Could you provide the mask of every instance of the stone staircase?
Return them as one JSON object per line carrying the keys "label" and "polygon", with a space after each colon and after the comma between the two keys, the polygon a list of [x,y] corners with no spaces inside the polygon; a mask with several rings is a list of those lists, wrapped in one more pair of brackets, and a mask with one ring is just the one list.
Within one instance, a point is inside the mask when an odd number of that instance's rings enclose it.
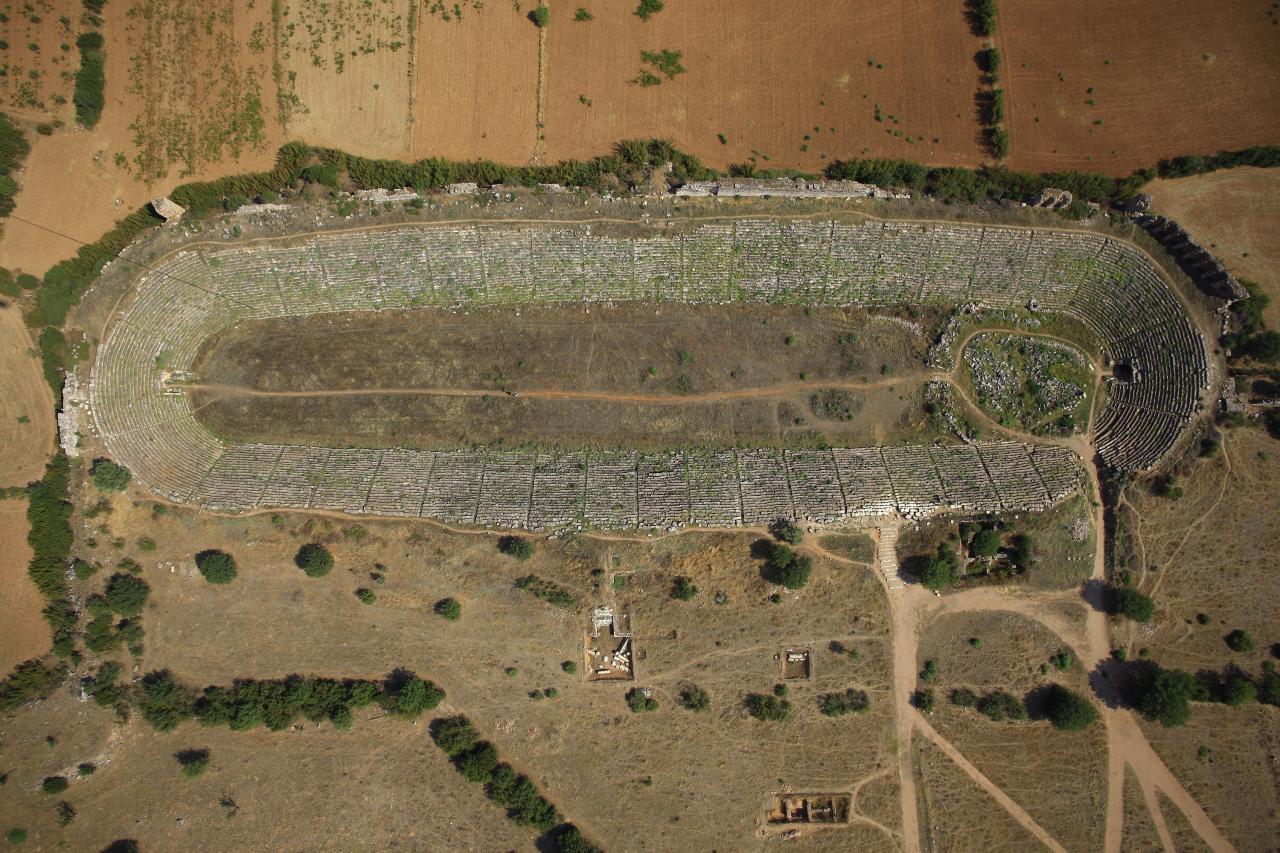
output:
{"label": "stone staircase", "polygon": [[899,565],[896,550],[899,528],[896,524],[878,527],[878,538],[877,555],[880,569],[890,590],[903,589],[905,585],[899,575]]}

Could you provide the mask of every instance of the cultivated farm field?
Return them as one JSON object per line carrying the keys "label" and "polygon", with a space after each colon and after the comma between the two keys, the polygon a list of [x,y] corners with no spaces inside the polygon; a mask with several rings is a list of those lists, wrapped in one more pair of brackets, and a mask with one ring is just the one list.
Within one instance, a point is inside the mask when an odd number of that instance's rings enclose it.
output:
{"label": "cultivated farm field", "polygon": [[1122,175],[1166,157],[1209,153],[1274,142],[1280,135],[1280,111],[1267,107],[1280,77],[1280,19],[1271,0],[1244,0],[1226,5],[1208,0],[1143,0],[1121,4],[1090,0],[1065,5],[1049,0],[1022,0],[1000,4],[995,42],[1004,57],[1002,75],[1011,141],[1010,165],[1017,169],[1091,171]]}

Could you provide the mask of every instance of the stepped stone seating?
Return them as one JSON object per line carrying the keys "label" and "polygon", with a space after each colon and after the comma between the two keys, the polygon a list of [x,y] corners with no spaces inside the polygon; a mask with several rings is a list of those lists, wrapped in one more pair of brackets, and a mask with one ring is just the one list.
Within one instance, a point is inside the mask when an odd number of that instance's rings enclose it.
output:
{"label": "stepped stone seating", "polygon": [[1079,485],[1078,462],[1051,449],[992,444],[970,449],[904,447],[810,451],[739,450],[665,457],[612,454],[521,455],[226,445],[196,421],[180,386],[166,386],[167,375],[189,371],[202,342],[240,320],[356,310],[555,301],[676,300],[699,303],[738,301],[872,307],[900,303],[971,303],[990,309],[1023,308],[1034,298],[1039,310],[1072,316],[1095,332],[1118,369],[1096,424],[1096,447],[1106,463],[1127,471],[1156,465],[1183,434],[1210,379],[1205,345],[1176,297],[1142,253],[1101,235],[924,223],[737,220],[699,225],[678,235],[625,239],[598,235],[588,226],[442,225],[306,237],[292,245],[177,252],[143,277],[97,353],[88,385],[92,425],[113,456],[133,468],[139,481],[166,497],[234,511],[264,504],[431,517],[455,522],[556,529],[580,526],[664,528],[680,524],[762,524],[779,517],[804,517],[819,521],[898,510],[912,515],[950,509],[1033,508]]}

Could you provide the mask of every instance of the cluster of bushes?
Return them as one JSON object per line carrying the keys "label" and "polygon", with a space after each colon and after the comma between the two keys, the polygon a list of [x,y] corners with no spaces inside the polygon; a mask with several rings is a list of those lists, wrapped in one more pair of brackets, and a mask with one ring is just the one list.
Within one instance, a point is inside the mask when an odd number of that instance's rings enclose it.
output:
{"label": "cluster of bushes", "polygon": [[1026,720],[1029,716],[1022,700],[1005,691],[994,691],[981,695],[967,688],[957,688],[950,693],[950,701],[958,707],[973,708],[993,721],[1014,720]]}
{"label": "cluster of bushes", "polygon": [[832,717],[838,717],[853,713],[863,713],[870,709],[870,699],[865,692],[847,688],[843,693],[834,693],[826,694],[819,699],[821,714]]}
{"label": "cluster of bushes", "polygon": [[1271,662],[1265,663],[1261,676],[1256,680],[1233,666],[1222,675],[1206,672],[1198,677],[1182,670],[1163,668],[1157,664],[1144,662],[1140,666],[1130,699],[1135,708],[1148,719],[1159,722],[1166,727],[1176,727],[1184,724],[1190,719],[1190,702],[1217,702],[1232,706],[1238,706],[1257,701],[1280,708],[1280,676]]}
{"label": "cluster of bushes", "polygon": [[[140,655],[143,632],[141,627],[140,614],[149,596],[149,584],[132,574],[116,573],[108,581],[102,594],[91,595],[86,601],[86,610],[91,618],[84,631],[85,648],[99,654],[118,648],[122,642],[126,644],[131,654]],[[118,614],[123,617],[117,624],[113,617]]]}
{"label": "cluster of bushes", "polygon": [[531,558],[534,552],[534,547],[532,543],[524,538],[512,535],[501,537],[498,541],[498,548],[500,552],[521,561],[525,561]]}
{"label": "cluster of bushes", "polygon": [[996,7],[995,0],[969,0],[967,5],[971,24],[975,33],[980,36],[989,38],[993,36],[996,30]]}
{"label": "cluster of bushes", "polygon": [[566,589],[551,581],[542,579],[535,575],[530,574],[519,579],[514,583],[517,588],[525,590],[546,601],[556,606],[568,609],[574,609],[577,605],[576,597]]}
{"label": "cluster of bushes", "polygon": [[[19,188],[10,174],[20,168],[30,150],[30,146],[21,130],[4,114],[0,112],[0,218],[12,212],[14,206],[13,197]],[[14,297],[15,292],[6,294]]]}
{"label": "cluster of bushes", "polygon": [[91,463],[90,476],[96,488],[101,491],[106,492],[124,491],[131,480],[131,473],[129,469],[106,458],[97,458]]}
{"label": "cluster of bushes", "polygon": [[750,694],[746,700],[746,707],[749,714],[759,720],[771,722],[784,722],[790,719],[793,712],[793,708],[790,702],[775,692],[774,694]]}
{"label": "cluster of bushes", "polygon": [[565,853],[598,853],[598,849],[586,842],[579,830],[571,824],[561,824],[561,816],[552,804],[544,798],[530,780],[499,760],[495,746],[482,739],[466,717],[460,715],[432,721],[431,735],[436,744],[450,759],[458,771],[468,780],[485,786],[486,797],[507,810],[508,818],[522,826],[530,827],[544,834],[546,842],[538,845],[540,849],[548,849]]}
{"label": "cluster of bushes", "polygon": [[642,713],[656,711],[659,706],[658,702],[644,690],[640,688],[633,688],[625,694],[625,700],[629,708],[632,713]]}
{"label": "cluster of bushes", "polygon": [[67,669],[62,663],[50,664],[37,660],[28,660],[16,666],[13,670],[0,684],[0,712],[8,712],[14,710],[26,702],[47,697],[65,680]]}
{"label": "cluster of bushes", "polygon": [[940,543],[935,554],[923,561],[915,573],[920,583],[929,589],[936,592],[955,582],[961,574],[960,558],[954,548],[945,543]]}
{"label": "cluster of bushes", "polygon": [[82,33],[75,41],[80,53],[80,66],[75,75],[73,98],[77,121],[90,130],[99,122],[105,105],[105,55],[103,51],[104,41],[102,34],[96,31]]}
{"label": "cluster of bushes", "polygon": [[117,682],[122,672],[120,665],[113,661],[108,661],[101,666],[96,674],[83,678],[81,684],[85,694],[99,706],[113,708],[121,719],[127,719],[129,708],[129,686]]}
{"label": "cluster of bushes", "polygon": [[1110,612],[1140,623],[1149,623],[1155,615],[1155,604],[1153,599],[1129,585],[1121,585],[1110,588]]}
{"label": "cluster of bushes", "polygon": [[785,544],[764,541],[757,546],[766,553],[764,571],[766,579],[790,590],[800,590],[806,586],[812,570],[812,561],[810,557],[797,554],[792,548]]}
{"label": "cluster of bushes", "polygon": [[1224,335],[1221,339],[1223,346],[1231,351],[1232,361],[1248,358],[1267,364],[1273,364],[1280,360],[1280,332],[1267,330],[1263,313],[1270,303],[1270,298],[1254,283],[1242,280],[1241,284],[1247,289],[1250,297],[1232,304],[1232,311],[1238,330]]}
{"label": "cluster of bushes", "polygon": [[194,719],[204,726],[228,725],[232,730],[245,731],[261,725],[276,731],[288,728],[300,714],[311,722],[331,721],[340,731],[349,728],[354,720],[353,710],[378,703],[392,716],[413,719],[437,706],[446,696],[442,689],[407,670],[394,670],[382,683],[365,680],[340,680],[295,675],[275,680],[236,680],[230,687],[208,686],[198,693],[180,682],[167,670],[151,672],[144,677],[132,697],[141,716],[158,731],[169,731],[183,720]]}

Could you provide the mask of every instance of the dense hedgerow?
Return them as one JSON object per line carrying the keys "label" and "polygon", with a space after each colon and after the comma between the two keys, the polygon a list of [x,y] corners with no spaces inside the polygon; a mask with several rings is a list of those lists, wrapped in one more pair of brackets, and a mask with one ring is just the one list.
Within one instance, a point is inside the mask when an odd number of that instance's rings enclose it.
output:
{"label": "dense hedgerow", "polygon": [[76,43],[80,53],[80,67],[76,73],[73,97],[76,113],[76,120],[86,128],[91,129],[100,121],[105,102],[105,55],[102,49],[104,40],[100,32],[92,31],[84,33],[77,38]]}
{"label": "dense hedgerow", "polygon": [[[343,680],[293,675],[283,679],[269,680],[240,679],[228,687],[210,685],[198,693],[180,682],[167,670],[149,673],[134,690],[133,701],[143,718],[157,730],[168,731],[184,720],[194,719],[204,726],[225,726],[240,732],[261,726],[278,731],[290,727],[299,716],[316,723],[327,720],[340,729],[349,728],[354,721],[353,711],[377,703],[393,716],[410,720],[436,707],[446,696],[441,688],[407,670],[393,671],[383,683],[364,680]],[[96,680],[104,679],[101,672]]]}
{"label": "dense hedgerow", "polygon": [[536,829],[546,836],[546,844],[538,847],[568,853],[598,853],[598,849],[589,844],[573,824],[560,824],[561,816],[552,804],[543,797],[529,779],[500,761],[494,746],[483,739],[464,715],[433,720],[431,735],[436,744],[450,759],[460,774],[470,781],[485,785],[486,797],[507,809],[507,817],[518,824]]}
{"label": "dense hedgerow", "polygon": [[14,208],[13,198],[18,188],[11,174],[20,167],[30,150],[30,146],[21,130],[11,122],[7,116],[0,112],[0,217],[7,216]]}
{"label": "dense hedgerow", "polygon": [[28,701],[47,697],[62,683],[66,676],[67,670],[63,664],[47,664],[38,660],[29,660],[18,665],[0,684],[0,712],[12,711]]}

